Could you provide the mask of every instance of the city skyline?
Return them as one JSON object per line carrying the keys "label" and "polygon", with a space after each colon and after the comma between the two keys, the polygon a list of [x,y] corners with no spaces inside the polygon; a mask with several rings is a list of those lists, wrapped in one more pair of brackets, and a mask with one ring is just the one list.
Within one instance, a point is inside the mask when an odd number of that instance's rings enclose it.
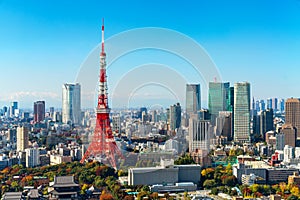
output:
{"label": "city skyline", "polygon": [[[296,54],[299,50],[300,35],[299,22],[300,18],[298,14],[300,7],[299,1],[274,2],[268,1],[262,2],[256,1],[246,2],[246,6],[238,1],[223,2],[219,1],[209,2],[200,2],[192,1],[186,4],[176,0],[171,6],[167,3],[155,4],[132,2],[132,7],[122,13],[124,3],[97,2],[93,1],[88,5],[83,2],[52,2],[38,3],[34,1],[10,1],[2,0],[0,4],[0,26],[5,27],[2,32],[0,41],[3,45],[0,49],[3,57],[0,61],[1,70],[6,73],[1,79],[1,85],[6,85],[0,89],[0,105],[8,105],[12,101],[23,102],[18,107],[23,108],[32,107],[33,102],[39,100],[45,100],[47,106],[61,107],[61,85],[67,82],[74,83],[81,65],[90,52],[100,43],[100,28],[102,16],[106,21],[106,39],[121,32],[135,28],[152,27],[160,27],[174,30],[186,35],[194,40],[204,48],[216,65],[222,77],[222,81],[233,83],[241,81],[247,81],[251,83],[251,95],[258,99],[266,99],[271,97],[286,98],[298,96],[296,80],[297,68],[299,61]],[[180,72],[180,68],[187,69],[184,74],[189,83],[201,83],[198,77],[192,75],[186,62],[172,62],[173,57],[158,51],[150,50],[127,55],[118,62],[113,63],[112,67],[108,69],[109,83],[108,81],[109,94],[114,88],[114,84],[123,74],[118,72],[120,68],[130,71],[132,67],[151,62],[165,64]],[[137,92],[135,98],[142,100],[136,101],[137,107],[144,101],[144,105],[153,104],[145,99],[157,96],[165,90],[158,89],[158,94],[151,92],[158,88],[152,85],[150,88]],[[203,102],[207,102],[207,94],[202,92]],[[106,9],[97,12],[103,5]],[[166,96],[168,98],[175,102],[174,97]],[[166,101],[164,107],[168,106],[170,101]],[[93,108],[95,104],[88,106],[82,106]],[[135,20],[138,15],[140,20]],[[190,12],[182,11],[186,9]],[[184,105],[184,101],[180,102]]]}

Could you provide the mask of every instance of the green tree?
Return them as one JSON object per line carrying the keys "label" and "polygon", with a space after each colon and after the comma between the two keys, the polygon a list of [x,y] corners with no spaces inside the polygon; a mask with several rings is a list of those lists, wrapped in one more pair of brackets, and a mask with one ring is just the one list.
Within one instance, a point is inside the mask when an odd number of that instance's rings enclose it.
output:
{"label": "green tree", "polygon": [[212,188],[216,186],[216,184],[215,180],[211,179],[207,179],[209,180],[205,180],[203,184],[203,188],[204,187],[208,189]]}
{"label": "green tree", "polygon": [[178,158],[178,159],[174,161],[174,164],[179,165],[184,165],[195,164],[194,160],[192,158],[189,154],[187,154],[183,155],[184,156]]}
{"label": "green tree", "polygon": [[218,189],[215,187],[211,189],[211,194],[216,195],[218,195]]}

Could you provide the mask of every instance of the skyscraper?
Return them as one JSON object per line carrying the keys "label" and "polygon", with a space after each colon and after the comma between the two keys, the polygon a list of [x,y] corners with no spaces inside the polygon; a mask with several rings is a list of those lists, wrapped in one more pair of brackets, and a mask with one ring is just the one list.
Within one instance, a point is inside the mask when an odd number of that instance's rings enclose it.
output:
{"label": "skyscraper", "polygon": [[265,110],[265,104],[264,100],[260,100],[259,106],[260,104],[260,110]]}
{"label": "skyscraper", "polygon": [[247,82],[240,82],[234,84],[234,139],[235,141],[243,143],[250,142],[250,84]]}
{"label": "skyscraper", "polygon": [[265,133],[268,131],[274,130],[273,113],[273,109],[267,109],[265,110],[260,112],[258,116],[259,120],[259,130],[261,137],[262,135],[263,140],[265,140]]}
{"label": "skyscraper", "polygon": [[17,127],[17,151],[24,151],[27,147],[28,149],[28,128],[23,126],[24,127]]}
{"label": "skyscraper", "polygon": [[81,119],[81,89],[80,84],[76,83],[77,84],[64,84],[62,87],[62,119],[63,123],[66,123],[79,124]]}
{"label": "skyscraper", "polygon": [[283,113],[285,112],[285,101],[286,100],[282,99],[280,101],[280,112]]}
{"label": "skyscraper", "polygon": [[208,100],[209,110],[211,114],[211,119],[212,125],[215,125],[215,121],[219,114],[219,111],[226,111],[228,107],[229,90],[230,86],[229,82],[224,83],[218,82],[209,82],[209,93]]}
{"label": "skyscraper", "polygon": [[228,98],[227,107],[228,105],[227,110],[228,111],[232,111],[233,113],[234,101],[234,87],[230,87],[229,90]]}
{"label": "skyscraper", "polygon": [[273,105],[272,101],[273,103],[272,98],[268,98],[267,101],[267,109],[271,109],[272,107],[272,103]]}
{"label": "skyscraper", "polygon": [[278,99],[277,98],[273,98],[272,101],[272,108],[275,112],[278,111]]}
{"label": "skyscraper", "polygon": [[186,87],[186,110],[187,114],[196,114],[201,108],[201,93],[200,84],[187,84]]}
{"label": "skyscraper", "polygon": [[18,102],[11,102],[9,110],[9,115],[10,117],[14,117],[16,113],[15,112],[18,108]]}
{"label": "skyscraper", "polygon": [[40,122],[44,120],[45,118],[45,101],[36,101],[38,102],[34,102],[34,122]]}
{"label": "skyscraper", "polygon": [[170,120],[169,118],[170,128],[172,130],[174,130],[180,127],[181,125],[181,107],[179,103],[178,103],[176,104],[175,104],[171,106],[170,107],[170,111],[169,109],[170,115],[169,113]]}
{"label": "skyscraper", "polygon": [[297,137],[300,137],[300,100],[296,98],[290,98],[286,100],[285,107],[285,122],[286,124],[290,124],[296,128],[297,132]]}

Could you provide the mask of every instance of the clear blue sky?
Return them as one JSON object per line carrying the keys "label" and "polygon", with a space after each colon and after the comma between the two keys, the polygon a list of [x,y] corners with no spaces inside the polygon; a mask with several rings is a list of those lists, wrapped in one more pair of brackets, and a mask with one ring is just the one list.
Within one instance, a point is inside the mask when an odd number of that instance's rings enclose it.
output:
{"label": "clear blue sky", "polygon": [[251,83],[252,96],[257,98],[280,97],[285,98],[293,96],[299,98],[300,50],[300,0],[248,0],[240,1],[222,0],[168,1],[155,0],[147,1],[99,1],[74,1],[50,0],[46,1],[30,0],[0,0],[0,68],[1,72],[0,85],[0,107],[12,100],[20,101],[20,107],[31,107],[33,101],[43,99],[47,101],[47,106],[61,107],[61,85],[66,82],[73,82],[81,64],[89,53],[100,41],[100,25],[102,17],[105,17],[106,31],[106,38],[130,29],[144,27],[160,27],[172,29],[187,35],[203,46],[218,67],[224,81],[229,81],[233,83],[239,81],[247,81]]}

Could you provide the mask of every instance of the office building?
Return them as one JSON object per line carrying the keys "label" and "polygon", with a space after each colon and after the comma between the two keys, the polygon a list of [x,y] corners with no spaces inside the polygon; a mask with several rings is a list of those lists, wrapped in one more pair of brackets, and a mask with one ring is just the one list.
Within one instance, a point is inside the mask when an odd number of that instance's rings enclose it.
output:
{"label": "office building", "polygon": [[80,84],[76,83],[77,84],[64,84],[62,88],[62,119],[63,123],[79,124],[81,120],[81,89]]}
{"label": "office building", "polygon": [[297,131],[295,127],[290,124],[284,124],[279,130],[280,133],[284,134],[284,144],[287,145],[294,147],[296,147],[296,139]]}
{"label": "office building", "polygon": [[272,98],[268,98],[267,101],[267,109],[272,109]]}
{"label": "office building", "polygon": [[197,185],[200,180],[200,176],[201,166],[199,165],[174,165],[174,160],[161,160],[161,166],[154,167],[134,168],[128,168],[128,185],[145,185],[166,184],[175,185],[176,183],[191,182]]}
{"label": "office building", "polygon": [[245,143],[250,142],[250,84],[247,82],[240,82],[234,84],[234,140],[241,143]]}
{"label": "office building", "polygon": [[181,107],[179,103],[175,104],[171,106],[170,105],[169,115],[170,119],[169,117],[170,130],[171,130],[175,131],[174,130],[179,128],[181,125]]}
{"label": "office building", "polygon": [[233,112],[234,104],[234,87],[230,87],[229,89],[228,100],[227,105],[227,109],[225,110]]}
{"label": "office building", "polygon": [[26,155],[26,167],[35,167],[40,165],[40,156],[38,147],[33,147],[35,148],[29,148],[25,149]]}
{"label": "office building", "polygon": [[34,122],[40,122],[44,120],[45,118],[45,101],[36,101],[38,102],[34,102]]}
{"label": "office building", "polygon": [[200,84],[187,84],[186,87],[186,110],[187,114],[196,114],[201,108],[201,93]]}
{"label": "office building", "polygon": [[284,159],[283,161],[288,163],[291,159],[295,158],[295,147],[289,146],[290,145],[285,145],[283,152],[284,150]]}
{"label": "office building", "polygon": [[226,137],[228,142],[232,140],[232,112],[228,111],[221,111],[220,110],[219,115],[216,120],[216,131],[217,135]]}
{"label": "office building", "polygon": [[280,112],[283,113],[285,112],[285,100],[283,99],[281,99],[279,103],[280,108]]}
{"label": "office building", "polygon": [[211,114],[211,119],[212,125],[215,125],[215,121],[218,116],[220,111],[226,111],[229,106],[228,107],[229,90],[230,86],[229,82],[225,83],[215,82],[209,82],[209,91],[208,102],[209,110]]}
{"label": "office building", "polygon": [[259,132],[263,139],[263,140],[267,139],[265,137],[265,133],[268,131],[274,130],[273,113],[273,109],[271,108],[272,109],[267,109],[259,112],[258,117],[259,128]]}
{"label": "office building", "polygon": [[10,117],[14,117],[16,115],[16,111],[18,108],[18,102],[11,102],[10,104],[9,111],[9,115]]}
{"label": "office building", "polygon": [[265,104],[264,100],[260,100],[259,103],[260,110],[265,110]]}
{"label": "office building", "polygon": [[17,151],[24,151],[27,147],[28,149],[28,128],[23,126],[24,127],[17,127]]}
{"label": "office building", "polygon": [[272,98],[272,108],[275,112],[278,111],[278,99],[276,98]]}
{"label": "office building", "polygon": [[290,98],[286,100],[285,107],[285,122],[286,124],[290,124],[296,128],[297,129],[297,137],[300,137],[300,131],[298,131],[299,128],[300,130],[300,100],[296,98]]}
{"label": "office building", "polygon": [[200,150],[205,150],[209,151],[210,147],[210,140],[212,132],[212,127],[209,121],[207,120],[199,120],[191,118],[189,121],[189,152],[194,152]]}

